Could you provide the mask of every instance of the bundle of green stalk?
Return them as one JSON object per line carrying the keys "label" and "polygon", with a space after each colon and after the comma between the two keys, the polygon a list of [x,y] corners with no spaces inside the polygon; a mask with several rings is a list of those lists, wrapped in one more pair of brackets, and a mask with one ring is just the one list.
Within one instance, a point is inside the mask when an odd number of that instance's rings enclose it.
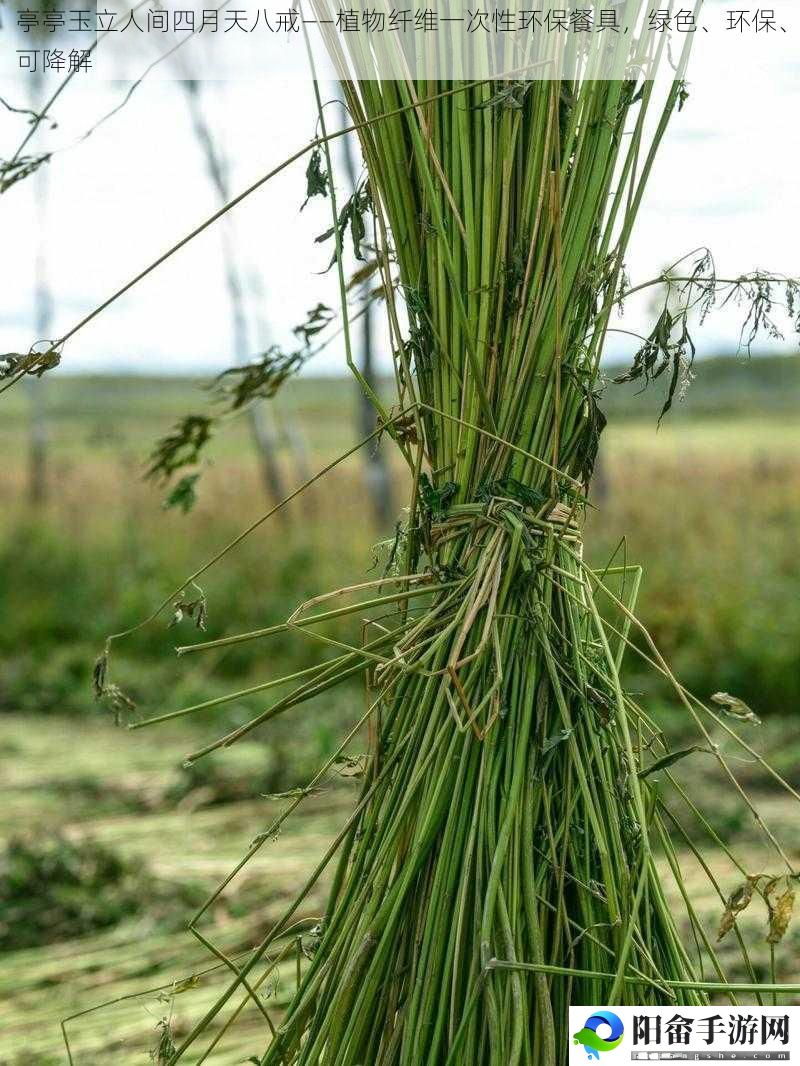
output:
{"label": "bundle of green stalk", "polygon": [[[233,980],[232,993],[279,942],[289,943],[310,884],[337,857],[326,913],[305,951],[302,977],[261,1063],[345,1066],[556,1066],[569,1053],[569,1004],[701,1003],[715,988],[736,995],[686,891],[668,828],[686,834],[653,787],[653,769],[671,781],[701,827],[730,852],[673,777],[659,729],[620,685],[620,667],[635,619],[630,606],[638,582],[625,567],[598,573],[585,564],[581,529],[602,420],[596,401],[600,354],[635,216],[663,133],[684,92],[679,75],[659,98],[654,83],[640,79],[454,83],[367,80],[344,82],[351,119],[358,125],[374,213],[374,242],[396,357],[398,400],[395,410],[378,412],[414,474],[410,506],[385,578],[366,602],[293,617],[288,625],[304,635],[331,617],[374,611],[362,642],[310,672],[298,687],[254,720],[192,758],[237,737],[358,672],[367,676],[370,744],[359,803],[313,878]],[[691,955],[661,883],[664,868],[673,870],[697,950]],[[676,684],[676,691],[731,781],[735,781],[701,721],[705,709]],[[176,1062],[225,1007],[226,995],[201,1019],[170,1060]],[[340,214],[333,198],[334,227],[341,270],[342,218],[354,219],[354,200]],[[333,36],[329,45],[342,75],[349,60]],[[643,45],[649,62],[659,59],[664,41]],[[758,995],[754,970],[740,937],[746,973]],[[671,679],[654,647],[643,654]]]}
{"label": "bundle of green stalk", "polygon": [[[347,102],[356,124],[396,111],[397,116],[364,126],[361,136],[387,282],[390,258],[397,264],[410,336],[397,339],[401,409],[411,404],[417,416],[403,423],[403,443],[417,451],[417,473],[402,550],[408,573],[431,573],[445,588],[391,640],[391,657],[372,668],[376,729],[361,805],[343,846],[319,945],[264,1063],[513,1065],[561,1063],[568,1048],[567,1005],[702,1001],[702,992],[665,983],[694,981],[695,974],[664,895],[652,848],[664,836],[652,795],[639,776],[638,731],[618,678],[623,644],[603,623],[582,553],[580,521],[601,425],[594,394],[605,325],[616,294],[624,249],[655,146],[682,88],[675,82],[653,140],[644,143],[644,119],[653,85],[619,81],[485,83],[450,94],[448,85],[368,81],[347,84]],[[448,94],[415,108],[408,106],[442,91]]]}

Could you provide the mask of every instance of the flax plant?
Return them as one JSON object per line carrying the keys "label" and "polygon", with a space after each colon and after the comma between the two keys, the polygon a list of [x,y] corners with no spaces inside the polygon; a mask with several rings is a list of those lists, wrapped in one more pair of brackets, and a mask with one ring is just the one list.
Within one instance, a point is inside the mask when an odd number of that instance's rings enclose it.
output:
{"label": "flax plant", "polygon": [[[654,795],[640,776],[639,720],[618,680],[624,640],[610,634],[596,603],[597,589],[583,562],[580,523],[602,423],[596,400],[600,354],[631,228],[659,141],[684,87],[674,79],[654,127],[647,124],[653,81],[613,80],[487,82],[417,107],[441,85],[374,80],[345,81],[347,103],[360,135],[376,217],[377,251],[395,344],[399,406],[414,412],[400,427],[414,460],[413,498],[396,556],[404,574],[431,575],[448,586],[431,597],[426,613],[407,617],[370,673],[377,724],[359,812],[342,846],[319,944],[263,1063],[552,1065],[565,1059],[567,1006],[571,1003],[702,1002],[704,994],[667,904],[653,850],[665,838]],[[403,306],[394,297],[396,269]]]}

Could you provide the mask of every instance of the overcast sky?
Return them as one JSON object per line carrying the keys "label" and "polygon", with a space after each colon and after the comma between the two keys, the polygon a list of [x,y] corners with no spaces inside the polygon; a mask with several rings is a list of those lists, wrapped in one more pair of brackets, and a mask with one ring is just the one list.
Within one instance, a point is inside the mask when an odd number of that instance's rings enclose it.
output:
{"label": "overcast sky", "polygon": [[[83,142],[56,154],[48,168],[48,213],[44,220],[36,208],[41,185],[29,178],[0,198],[0,351],[25,350],[35,338],[33,319],[34,263],[39,233],[44,236],[46,268],[55,301],[53,335],[58,335],[219,206],[189,122],[185,94],[180,82],[145,80],[124,109]],[[708,63],[694,72],[688,106],[674,119],[650,183],[629,256],[628,270],[633,280],[647,278],[698,244],[712,248],[722,276],[756,268],[800,275],[799,164],[800,64],[770,65],[741,72]],[[225,289],[219,229],[212,229],[178,254],[74,338],[65,349],[64,364],[71,369],[161,371],[214,370],[232,363],[230,311]],[[328,201],[314,200],[302,214],[305,163],[301,160],[257,192],[231,214],[242,269],[249,279],[250,347],[254,352],[271,340],[290,343],[291,329],[318,300],[336,305],[335,271],[321,276],[331,253],[313,240],[329,224]],[[239,191],[309,140],[316,125],[311,85],[267,80],[203,86],[208,118],[231,165],[231,189]],[[28,150],[69,145],[122,98],[126,85],[77,79],[57,104],[58,129],[44,133]],[[738,320],[722,313],[704,328],[703,351],[735,348]],[[0,158],[9,156],[24,130],[24,120],[0,108]],[[317,371],[336,372],[343,364],[342,351],[334,344],[315,363]],[[26,82],[21,74],[12,84],[0,82],[0,96],[25,105]],[[634,307],[626,315],[625,327],[636,330],[644,321]],[[623,354],[619,337],[610,343],[612,354]]]}

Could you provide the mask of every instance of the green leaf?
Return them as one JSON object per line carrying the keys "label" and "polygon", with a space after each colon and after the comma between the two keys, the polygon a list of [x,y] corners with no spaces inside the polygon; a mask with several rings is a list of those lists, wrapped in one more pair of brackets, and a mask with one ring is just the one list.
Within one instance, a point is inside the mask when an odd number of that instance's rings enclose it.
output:
{"label": "green leaf", "polygon": [[750,722],[754,724],[761,724],[761,720],[749,706],[742,700],[725,692],[717,692],[710,697],[712,701],[718,705],[725,714],[737,720]]}
{"label": "green leaf", "polygon": [[701,745],[694,745],[690,747],[669,753],[658,760],[645,769],[639,772],[638,777],[643,779],[654,773],[667,768],[671,766],[680,760],[697,752],[702,752],[708,754],[714,754],[710,749]]}
{"label": "green leaf", "polygon": [[567,728],[552,736],[546,739],[542,746],[542,753],[546,754],[570,737],[575,730],[572,728]]}
{"label": "green leaf", "polygon": [[5,192],[18,182],[28,177],[34,173],[44,164],[48,163],[51,157],[51,153],[47,152],[34,156],[20,156],[16,159],[8,160],[0,160],[0,194]]}
{"label": "green leaf", "polygon": [[150,457],[150,464],[144,476],[148,479],[167,481],[175,471],[185,466],[196,464],[203,449],[211,439],[214,419],[208,416],[191,414],[186,416],[175,425],[170,432],[158,441]]}
{"label": "green leaf", "polygon": [[[345,234],[349,228],[352,242],[354,255],[357,260],[366,261],[361,246],[366,237],[367,230],[364,216],[372,210],[373,204],[368,182],[358,187],[342,208],[335,224],[315,239],[315,243],[323,243],[336,234],[338,238],[338,248],[343,246]],[[334,253],[327,269],[329,270],[337,261],[338,249]]]}
{"label": "green leaf", "polygon": [[323,790],[316,788],[310,788],[300,786],[280,792],[270,793],[261,793],[262,798],[272,801],[281,801],[320,794]]}
{"label": "green leaf", "polygon": [[308,312],[306,322],[293,328],[293,333],[304,341],[304,345],[308,346],[312,338],[325,329],[335,317],[335,312],[328,306],[320,302]]}
{"label": "green leaf", "polygon": [[[312,353],[306,350],[284,352],[278,345],[272,345],[253,362],[228,368],[217,376],[211,386],[220,400],[228,403],[230,412],[238,411],[253,399],[272,399],[286,380],[300,370]],[[304,326],[297,326],[294,331],[298,335],[303,332]],[[324,305],[319,305],[310,314],[317,312]]]}
{"label": "green leaf", "polygon": [[449,507],[449,503],[456,494],[459,486],[450,480],[439,487],[434,487],[427,475],[423,473],[419,479],[419,492],[422,505],[431,517],[435,519],[444,517]]}
{"label": "green leaf", "polygon": [[197,498],[195,486],[200,476],[200,472],[186,475],[180,479],[165,499],[163,505],[165,509],[178,508],[186,515],[195,505]]}
{"label": "green leaf", "polygon": [[501,89],[484,102],[475,105],[476,110],[488,108],[508,109],[520,112],[523,108],[524,98],[529,89],[530,83],[523,81],[516,81]]}
{"label": "green leaf", "polygon": [[163,1002],[171,1003],[173,997],[194,989],[200,985],[200,975],[192,975],[184,979],[176,982],[168,992],[161,992],[157,998]]}
{"label": "green leaf", "polygon": [[512,477],[504,477],[487,483],[479,489],[477,496],[479,500],[487,502],[491,499],[497,497],[502,497],[515,500],[530,508],[535,509],[540,507],[546,502],[548,497],[543,493],[526,485]]}
{"label": "green leaf", "polygon": [[312,152],[306,172],[306,199],[300,208],[301,212],[312,197],[320,195],[324,197],[328,195],[329,174],[321,166],[322,155],[319,148],[315,148]]}

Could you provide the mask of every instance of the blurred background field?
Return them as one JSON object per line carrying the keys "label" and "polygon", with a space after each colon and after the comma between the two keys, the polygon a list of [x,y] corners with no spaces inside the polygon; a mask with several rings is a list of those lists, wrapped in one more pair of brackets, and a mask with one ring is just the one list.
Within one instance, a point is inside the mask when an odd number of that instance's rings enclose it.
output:
{"label": "blurred background field", "polygon": [[[214,961],[185,931],[186,914],[221,880],[285,802],[270,797],[304,784],[364,709],[357,683],[279,718],[235,748],[185,771],[181,758],[273,702],[272,694],[251,696],[141,732],[124,731],[91,697],[91,669],[105,636],[140,621],[164,596],[268,507],[245,420],[232,421],[212,443],[193,511],[163,508],[166,491],[141,477],[149,451],[179,417],[205,411],[209,399],[198,379],[58,375],[41,382],[47,433],[45,499],[31,500],[28,460],[29,396],[20,388],[4,397],[0,442],[0,578],[2,673],[0,680],[0,832],[2,843],[0,1062],[9,1066],[63,1062],[58,1022],[62,1016],[196,973]],[[659,394],[610,384],[602,401],[609,418],[586,536],[588,557],[598,565],[615,556],[645,567],[638,611],[682,681],[702,698],[726,690],[756,709],[764,725],[744,727],[794,785],[800,787],[800,579],[796,550],[800,539],[800,356],[703,360],[686,399],[657,426]],[[302,600],[336,587],[380,575],[394,527],[375,523],[362,454],[356,454],[265,525],[199,580],[208,601],[208,639],[281,622]],[[177,659],[172,648],[198,639],[189,618],[167,629],[168,615],[117,645],[113,678],[137,704],[133,719],[164,713],[302,669],[326,651],[318,643],[292,634]],[[228,889],[209,917],[216,939],[234,954],[252,943],[298,887],[344,818],[355,784],[345,765],[322,794],[307,801]],[[303,378],[288,384],[270,408],[277,463],[289,489],[359,438],[355,389],[347,380]],[[223,978],[213,972],[176,996],[173,989],[119,1002],[75,1021],[70,1029],[75,1063],[146,1063],[166,1018],[178,1034],[210,1003]],[[209,1061],[234,1064],[264,1050],[266,1021],[251,1005]],[[800,855],[796,813],[775,798],[754,763],[741,761],[741,774],[794,855]],[[626,683],[658,711],[665,729],[678,737],[684,727],[665,687],[630,657]],[[728,800],[719,799],[715,827],[723,838],[747,837],[751,822]],[[293,975],[283,967],[265,1002],[277,1013]],[[392,466],[393,510],[400,518],[405,494],[404,471]],[[721,855],[714,868],[726,896],[738,883]],[[717,921],[721,902],[704,896],[694,902]],[[717,785],[713,760],[700,755],[710,788]],[[358,637],[348,626],[327,630],[333,637]],[[320,892],[306,900],[303,914],[315,914]],[[788,956],[800,957],[796,930]]]}

